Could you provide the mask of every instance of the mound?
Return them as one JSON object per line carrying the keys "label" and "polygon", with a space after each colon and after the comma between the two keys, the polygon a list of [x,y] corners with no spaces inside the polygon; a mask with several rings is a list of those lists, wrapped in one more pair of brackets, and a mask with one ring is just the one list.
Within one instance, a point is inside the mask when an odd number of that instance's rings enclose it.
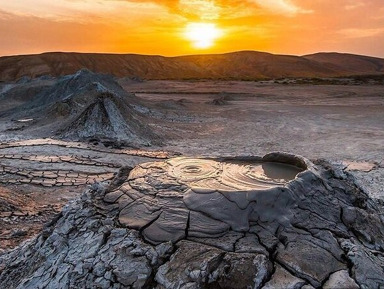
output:
{"label": "mound", "polygon": [[155,134],[151,132],[150,128],[138,119],[134,110],[130,107],[128,103],[114,94],[109,92],[102,92],[96,97],[96,101],[88,106],[81,114],[80,116],[60,130],[59,135],[65,138],[74,139],[82,139],[93,138],[110,139],[123,140],[130,143],[147,144],[159,142],[159,138]]}
{"label": "mound", "polygon": [[23,101],[20,105],[12,109],[5,113],[7,115],[16,115],[18,118],[27,116],[32,117],[40,117],[55,108],[56,105],[62,103],[73,103],[71,109],[74,113],[78,112],[79,107],[83,109],[84,105],[94,102],[94,99],[99,93],[108,91],[117,95],[128,98],[133,102],[136,101],[135,96],[126,92],[114,79],[111,75],[93,73],[93,72],[83,69],[74,74],[61,77],[55,81],[51,80],[45,81],[35,81],[20,85],[16,85],[11,89],[2,95],[3,100],[12,99],[16,96]]}
{"label": "mound", "polygon": [[56,132],[56,135],[74,140],[89,138],[104,138],[125,141],[132,145],[145,145],[154,143],[158,144],[160,140],[145,123],[147,118],[135,109],[141,103],[134,94],[127,93],[115,80],[111,75],[99,74],[83,69],[74,74],[62,77],[54,81],[48,81],[49,85],[33,87],[24,85],[21,89],[18,85],[4,94],[2,102],[9,102],[9,98],[17,94],[19,99],[25,99],[22,103],[2,112],[1,116],[13,119],[22,119],[27,118],[36,120],[29,125],[33,126],[36,131],[43,130],[47,132]]}
{"label": "mound", "polygon": [[229,104],[228,100],[224,97],[219,97],[214,99],[210,102],[209,103],[211,104],[220,106],[221,105],[227,105]]}
{"label": "mound", "polygon": [[60,102],[70,102],[83,104],[94,100],[95,95],[108,91],[122,97],[129,97],[133,100],[134,95],[128,93],[114,80],[113,76],[104,74],[97,74],[85,69],[83,69],[74,74],[59,78],[53,86],[37,95],[33,102],[29,104],[31,107],[44,109],[53,104]]}
{"label": "mound", "polygon": [[205,159],[177,158],[162,162],[142,164],[128,173],[122,171],[110,186],[95,185],[84,194],[80,200],[70,203],[58,217],[50,223],[38,237],[11,252],[0,256],[0,287],[5,288],[234,288],[378,288],[384,285],[383,273],[384,225],[379,216],[384,207],[370,198],[354,184],[354,180],[343,171],[324,162],[314,164],[303,158],[286,154],[274,153],[261,158]]}
{"label": "mound", "polygon": [[224,105],[228,105],[230,101],[234,100],[232,99],[234,98],[230,95],[224,92],[223,92],[219,94],[218,97],[215,98],[211,101],[210,101],[206,103],[211,104],[219,106]]}

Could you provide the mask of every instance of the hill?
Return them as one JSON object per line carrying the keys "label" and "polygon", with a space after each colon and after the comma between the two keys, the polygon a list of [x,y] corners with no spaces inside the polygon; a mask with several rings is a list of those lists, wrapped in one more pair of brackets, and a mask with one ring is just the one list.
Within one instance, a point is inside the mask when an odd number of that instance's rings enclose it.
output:
{"label": "hill", "polygon": [[304,56],[275,55],[268,53],[249,51],[243,51],[224,54],[199,55],[172,57],[126,54],[63,53],[57,52],[34,55],[0,57],[0,81],[13,81],[25,77],[33,78],[45,75],[49,75],[54,77],[72,74],[81,69],[85,68],[97,73],[111,74],[120,77],[138,77],[146,79],[173,79],[177,80],[186,79],[254,79],[292,77],[334,77],[356,75],[365,75],[384,74],[384,59],[350,54],[328,53],[321,53]]}
{"label": "hill", "polygon": [[316,54],[308,55],[304,56],[305,58],[322,64],[332,69],[336,69],[342,67],[345,71],[346,74],[353,75],[364,75],[371,74],[384,73],[384,59],[378,58],[359,55],[348,54],[334,53],[318,53]]}

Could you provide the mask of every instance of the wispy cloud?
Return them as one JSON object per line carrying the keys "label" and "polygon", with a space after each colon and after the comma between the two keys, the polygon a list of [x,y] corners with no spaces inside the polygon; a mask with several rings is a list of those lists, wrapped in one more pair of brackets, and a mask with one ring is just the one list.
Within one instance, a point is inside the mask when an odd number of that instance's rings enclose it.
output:
{"label": "wispy cloud", "polygon": [[293,16],[297,14],[306,13],[311,13],[314,11],[304,9],[290,1],[291,0],[271,0],[267,1],[263,0],[248,0],[252,3],[254,3],[261,7],[261,8],[266,9],[271,13],[282,14],[288,16]]}
{"label": "wispy cloud", "polygon": [[180,11],[185,15],[192,14],[197,15],[203,20],[212,20],[217,19],[220,17],[221,9],[220,7],[216,5],[215,1],[211,0],[208,1],[204,0],[180,0],[178,4],[179,11]]}
{"label": "wispy cloud", "polygon": [[356,2],[356,1],[353,3],[349,3],[343,7],[347,10],[352,10],[360,8],[365,6],[367,4],[363,2]]}
{"label": "wispy cloud", "polygon": [[[243,15],[275,14],[291,17],[292,16],[303,13],[311,13],[313,10],[304,9],[290,0],[209,0],[168,0],[164,1],[158,0],[144,0],[143,2],[151,2],[168,7],[173,12],[177,14],[178,13],[187,17],[199,18],[203,20],[210,20],[217,19],[224,16],[228,18],[235,18],[239,15],[245,16]],[[121,1],[136,2],[140,0],[123,0]]]}
{"label": "wispy cloud", "polygon": [[338,33],[348,38],[363,38],[376,36],[382,34],[384,34],[384,27],[380,28],[368,28],[364,29],[356,28],[343,29],[338,31]]}

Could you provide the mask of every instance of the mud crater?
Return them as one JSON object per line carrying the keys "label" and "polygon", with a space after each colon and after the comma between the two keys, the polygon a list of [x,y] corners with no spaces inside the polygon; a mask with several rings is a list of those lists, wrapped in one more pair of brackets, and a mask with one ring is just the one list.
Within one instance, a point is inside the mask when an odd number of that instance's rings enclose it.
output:
{"label": "mud crater", "polygon": [[295,179],[298,174],[305,170],[296,166],[279,162],[271,162],[259,160],[249,161],[221,160],[189,158],[176,158],[168,161],[170,166],[169,175],[176,178],[178,181],[187,185],[193,189],[202,189],[222,191],[250,191],[262,189],[267,189],[282,186]]}

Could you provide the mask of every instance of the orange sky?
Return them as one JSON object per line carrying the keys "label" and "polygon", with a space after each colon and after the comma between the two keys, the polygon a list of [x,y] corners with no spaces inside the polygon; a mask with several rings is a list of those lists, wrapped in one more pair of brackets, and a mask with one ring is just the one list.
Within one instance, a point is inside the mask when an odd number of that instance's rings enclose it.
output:
{"label": "orange sky", "polygon": [[[233,0],[168,0],[162,1],[110,0],[0,0],[0,55],[30,54],[51,51],[101,52],[122,53],[159,54],[167,56],[206,53],[217,53],[241,50],[252,50],[265,51],[273,53],[302,55],[322,51],[338,51],[384,57],[384,0]],[[210,49],[197,49],[184,35],[185,27],[192,22],[212,23],[222,30],[222,35]]]}

